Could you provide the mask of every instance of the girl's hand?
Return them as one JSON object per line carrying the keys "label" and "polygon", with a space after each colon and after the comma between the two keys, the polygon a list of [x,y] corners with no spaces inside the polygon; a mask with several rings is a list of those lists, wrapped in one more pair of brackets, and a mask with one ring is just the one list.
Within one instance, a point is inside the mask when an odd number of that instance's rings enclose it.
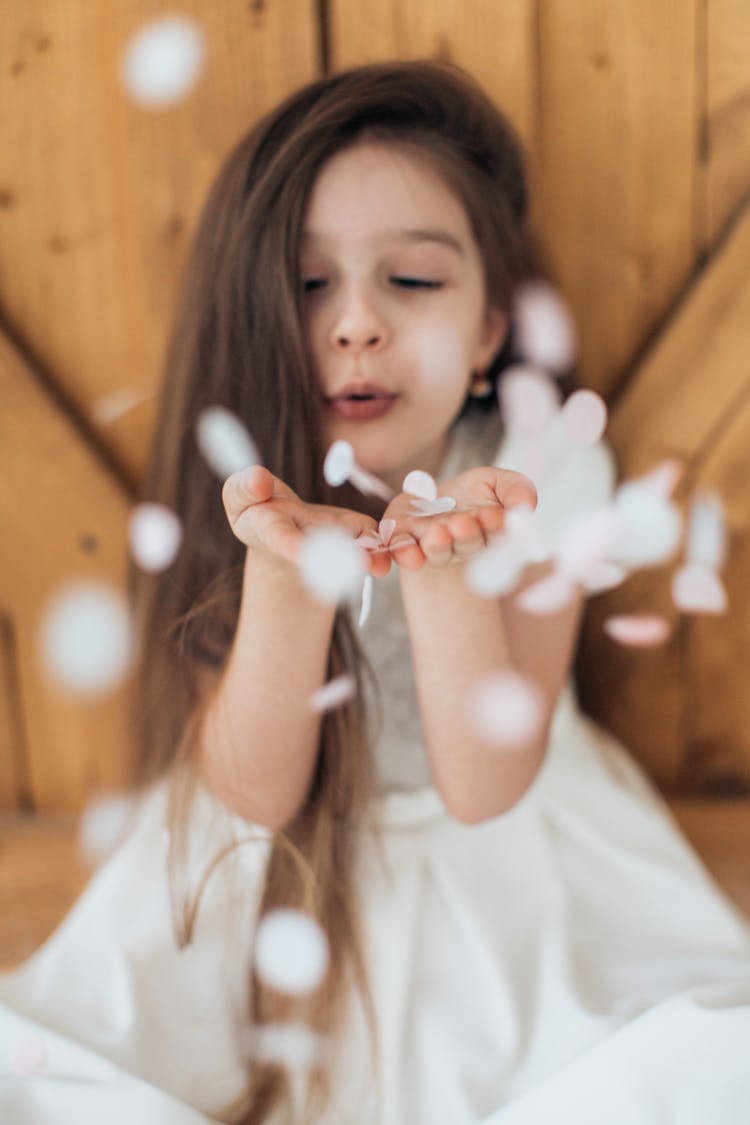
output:
{"label": "girl's hand", "polygon": [[[352,510],[325,505],[308,504],[302,501],[292,489],[262,466],[252,466],[229,476],[224,483],[221,498],[234,535],[251,550],[296,565],[306,531],[325,527],[337,527],[356,539],[362,535],[377,536],[377,524],[370,516]],[[363,549],[368,561],[369,572],[376,577],[384,576],[390,570],[390,559],[387,553],[373,554]]]}
{"label": "girl's hand", "polygon": [[493,467],[479,467],[467,471],[438,485],[438,496],[451,496],[457,501],[457,507],[451,512],[426,516],[416,516],[412,504],[413,497],[402,492],[391,501],[383,518],[396,521],[389,542],[392,556],[398,564],[410,570],[417,570],[426,564],[436,568],[468,558],[486,545],[488,537],[503,529],[506,509],[521,505],[535,508],[537,501],[536,490],[532,480],[520,473]]}

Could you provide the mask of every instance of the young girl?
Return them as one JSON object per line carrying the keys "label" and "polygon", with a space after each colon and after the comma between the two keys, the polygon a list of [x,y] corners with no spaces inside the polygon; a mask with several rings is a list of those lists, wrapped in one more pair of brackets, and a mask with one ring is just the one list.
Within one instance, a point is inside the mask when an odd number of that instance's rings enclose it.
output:
{"label": "young girl", "polygon": [[[750,1120],[750,932],[679,834],[658,794],[624,750],[578,711],[569,677],[582,599],[551,616],[524,613],[512,593],[487,599],[468,588],[466,568],[514,507],[536,504],[534,484],[519,472],[524,453],[502,429],[494,391],[513,349],[513,295],[540,270],[526,228],[526,191],[519,145],[505,118],[465,72],[447,64],[419,62],[362,66],[312,83],[289,97],[236,147],[215,183],[197,233],[171,344],[147,493],[178,513],[185,531],[180,555],[161,577],[134,573],[133,593],[142,637],[135,733],[142,793],[130,832],[45,947],[0,983],[0,1118],[9,1122],[333,1122],[381,1125],[521,1125],[528,1122],[707,1122],[736,1125]],[[554,423],[544,432],[537,516],[551,543],[581,513],[607,501],[615,484],[612,460],[604,445],[572,446]],[[328,968],[319,987],[297,998],[275,987],[253,961],[260,927],[276,908],[294,908],[318,923],[328,942]],[[369,620],[358,625],[359,596],[331,605],[310,592],[297,565],[311,533],[331,526],[371,546],[361,550],[374,584]],[[507,668],[534,679],[545,704],[536,730],[504,754],[482,739],[467,708],[476,684]],[[231,409],[253,434],[261,464],[235,472],[220,486],[195,441],[197,419],[213,404]],[[323,460],[334,440],[350,442],[358,465],[391,488],[391,501],[325,482]],[[417,517],[402,482],[412,469],[430,473],[456,510]],[[321,715],[309,705],[315,689],[346,672],[357,680],[354,697]],[[324,1047],[308,1070],[288,1054],[306,1028]],[[287,1046],[286,1062],[269,1049],[274,1031]],[[546,570],[540,563],[523,574],[522,586]]]}

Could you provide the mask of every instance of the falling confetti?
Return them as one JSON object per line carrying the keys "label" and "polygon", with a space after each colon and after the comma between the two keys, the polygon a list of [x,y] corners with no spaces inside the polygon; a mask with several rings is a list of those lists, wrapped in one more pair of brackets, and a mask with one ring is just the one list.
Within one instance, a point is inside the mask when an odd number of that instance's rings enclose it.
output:
{"label": "falling confetti", "polygon": [[666,562],[677,550],[682,532],[682,519],[679,509],[649,480],[643,478],[626,482],[619,487],[614,498],[614,510],[620,522],[621,529],[613,553],[613,561],[632,567],[643,567]]}
{"label": "falling confetti", "polygon": [[356,682],[353,675],[345,673],[329,681],[311,695],[308,703],[314,712],[322,712],[330,710],[342,705],[354,697],[356,690]]}
{"label": "falling confetti", "polygon": [[429,500],[420,498],[416,498],[411,501],[411,508],[410,515],[415,518],[447,513],[456,509],[457,503],[455,499],[451,497],[439,497],[433,500]]}
{"label": "falling confetti", "polygon": [[513,671],[502,671],[489,676],[476,685],[470,695],[469,704],[470,718],[478,734],[498,749],[510,752],[526,748],[542,734],[546,709],[544,696],[541,690],[533,680]]}
{"label": "falling confetti", "polygon": [[141,29],[130,41],[123,55],[121,76],[126,89],[136,102],[153,107],[161,107],[173,104],[185,96],[195,83],[203,66],[205,51],[204,37],[196,25],[185,18],[173,16],[158,20]]}
{"label": "falling confetti", "polygon": [[685,547],[686,562],[715,571],[721,570],[725,560],[727,545],[727,536],[722,502],[717,494],[708,491],[696,494],[691,501]]}
{"label": "falling confetti", "polygon": [[525,366],[518,365],[505,369],[499,384],[499,400],[501,413],[507,432],[514,436],[530,438],[540,434],[559,413],[560,394],[559,387],[547,373]]}
{"label": "falling confetti", "polygon": [[726,612],[728,601],[725,589],[719,576],[711,569],[691,563],[679,568],[673,577],[672,584],[672,596],[675,606],[683,612],[699,614],[721,614]]}
{"label": "falling confetti", "polygon": [[330,1051],[330,1044],[328,1039],[301,1023],[254,1025],[243,1034],[244,1050],[246,1055],[259,1061],[277,1064],[289,1070],[306,1069],[322,1064]]}
{"label": "falling confetti", "polygon": [[560,571],[571,579],[584,582],[590,573],[607,561],[618,540],[621,524],[617,514],[612,506],[607,505],[596,508],[575,519],[560,537],[555,552],[556,562]]}
{"label": "falling confetti", "polygon": [[136,507],[130,518],[128,532],[130,549],[134,559],[142,570],[150,572],[160,572],[169,567],[176,557],[182,538],[182,528],[178,517],[174,512],[162,505],[154,503],[143,503]]}
{"label": "falling confetti", "polygon": [[321,982],[328,968],[329,950],[327,938],[320,926],[309,916],[300,911],[291,909],[276,909],[264,916],[258,925],[254,954],[255,967],[258,974],[268,986],[286,994],[302,995],[312,992]]}
{"label": "falling confetti", "polygon": [[524,612],[540,615],[554,614],[562,611],[572,604],[577,595],[578,589],[575,581],[565,574],[558,570],[554,571],[530,585],[517,596],[516,603]]}
{"label": "falling confetti", "polygon": [[117,590],[101,582],[80,580],[71,582],[58,590],[46,609],[40,632],[41,657],[47,673],[63,689],[85,697],[98,697],[114,690],[128,673],[133,657],[133,628],[125,597]]}
{"label": "falling confetti", "polygon": [[348,480],[364,494],[374,494],[387,501],[393,498],[393,490],[381,480],[357,464],[351,444],[341,438],[333,443],[326,454],[323,469],[325,481],[332,486],[340,486]]}
{"label": "falling confetti", "polygon": [[604,632],[620,644],[635,647],[653,647],[664,643],[670,635],[671,629],[669,621],[661,615],[653,614],[612,615],[606,619],[603,625]]}
{"label": "falling confetti", "polygon": [[537,280],[522,284],[517,290],[514,308],[517,347],[524,360],[560,375],[571,367],[575,357],[577,345],[575,327],[567,306],[555,288],[545,281]]}
{"label": "falling confetti", "polygon": [[402,490],[409,495],[428,501],[434,501],[437,497],[437,486],[433,477],[429,474],[421,470],[413,470],[407,474],[402,483]]}
{"label": "falling confetti", "polygon": [[507,535],[493,541],[468,560],[465,576],[467,587],[480,597],[489,597],[502,596],[510,592],[518,583],[524,563],[523,556]]}
{"label": "falling confetti", "polygon": [[363,581],[361,607],[358,622],[358,627],[363,627],[369,618],[372,604],[373,580],[372,575],[366,574]]}
{"label": "falling confetti", "polygon": [[229,410],[221,406],[206,407],[200,414],[196,424],[196,441],[203,457],[214,472],[222,481],[234,473],[252,465],[260,464],[261,460],[254,442],[241,420]]}
{"label": "falling confetti", "polygon": [[77,840],[79,850],[84,860],[90,868],[95,868],[112,853],[128,832],[132,824],[135,808],[135,803],[132,797],[127,795],[98,796],[88,802],[80,818]]}
{"label": "falling confetti", "polygon": [[605,402],[595,391],[583,389],[572,393],[565,402],[561,410],[561,416],[564,429],[570,440],[579,445],[585,446],[592,445],[599,441],[605,431],[607,422],[607,408]]}
{"label": "falling confetti", "polygon": [[396,521],[390,518],[384,518],[380,521],[378,529],[383,545],[387,546],[389,544],[396,527]]}
{"label": "falling confetti", "polygon": [[99,425],[106,425],[110,424],[139,404],[153,397],[151,392],[138,391],[133,388],[121,388],[110,393],[97,400],[92,407],[91,416],[94,422]]}
{"label": "falling confetti", "polygon": [[365,561],[361,550],[350,536],[336,527],[317,529],[306,535],[300,552],[299,571],[303,582],[315,597],[326,603],[338,603],[357,591],[365,573]]}

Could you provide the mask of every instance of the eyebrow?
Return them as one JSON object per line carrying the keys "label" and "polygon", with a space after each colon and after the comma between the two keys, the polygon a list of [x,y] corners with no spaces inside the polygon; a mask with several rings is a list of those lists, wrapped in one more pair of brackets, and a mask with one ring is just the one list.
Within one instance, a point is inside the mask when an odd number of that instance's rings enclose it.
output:
{"label": "eyebrow", "polygon": [[[446,231],[439,229],[420,229],[393,230],[384,232],[384,238],[391,240],[407,241],[413,243],[428,241],[437,242],[452,249],[462,257],[465,253],[462,244],[452,235]],[[302,237],[304,242],[320,241],[325,240],[325,236],[313,231],[304,231]]]}

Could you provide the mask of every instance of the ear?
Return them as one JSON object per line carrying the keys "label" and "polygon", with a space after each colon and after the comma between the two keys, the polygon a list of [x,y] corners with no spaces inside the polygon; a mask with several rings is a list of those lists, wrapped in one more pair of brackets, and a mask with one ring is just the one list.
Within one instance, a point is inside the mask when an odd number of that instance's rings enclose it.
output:
{"label": "ear", "polygon": [[509,314],[497,306],[488,306],[485,312],[479,344],[476,355],[476,366],[481,370],[486,368],[499,351],[507,336],[509,325]]}

